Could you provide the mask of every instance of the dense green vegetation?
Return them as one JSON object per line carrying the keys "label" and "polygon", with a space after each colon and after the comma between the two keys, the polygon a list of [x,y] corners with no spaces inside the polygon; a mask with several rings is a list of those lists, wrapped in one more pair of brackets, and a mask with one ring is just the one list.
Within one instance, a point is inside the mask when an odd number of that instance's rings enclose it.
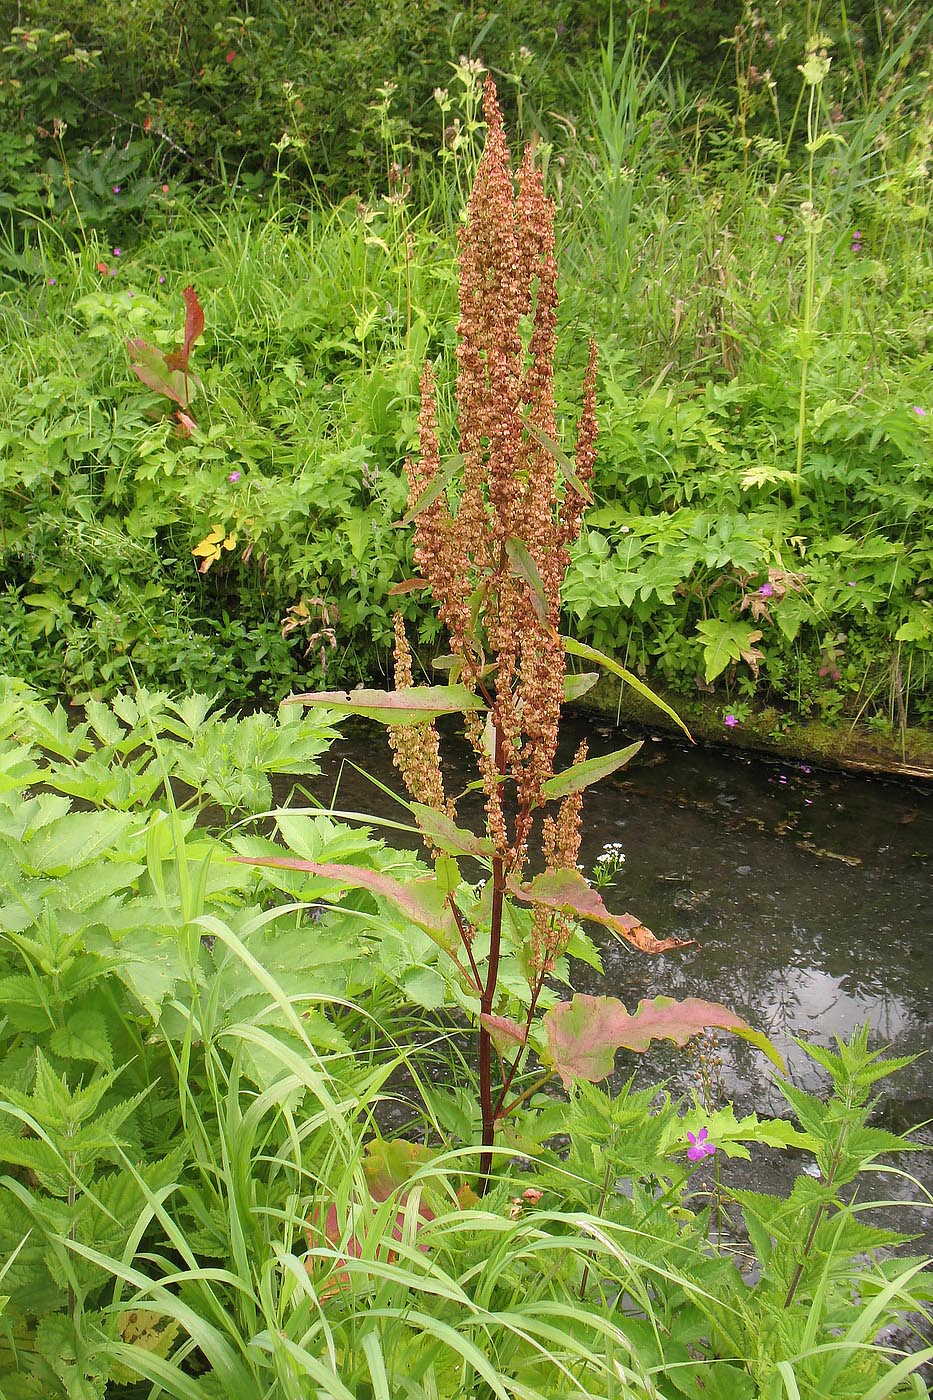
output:
{"label": "dense green vegetation", "polygon": [[[703,38],[686,36],[686,5],[627,10],[568,0],[451,13],[442,5],[270,3],[247,15],[208,0],[190,18],[170,3],[1,3],[1,115],[0,572],[0,798],[0,1395],[5,1400],[585,1400],[880,1400],[921,1395],[933,1289],[908,1233],[881,1226],[857,1197],[860,1175],[884,1170],[908,1196],[918,1185],[884,1159],[914,1143],[870,1125],[875,1087],[908,1061],[883,1059],[863,1027],[845,1045],[803,1047],[827,1074],[824,1098],[796,1089],[755,1020],[702,1000],[568,995],[572,958],[603,967],[587,923],[649,955],[682,946],[602,902],[619,856],[587,878],[578,866],[583,789],[626,763],[637,745],[554,772],[560,708],[595,682],[595,663],[676,719],[644,682],[714,694],[730,727],[757,701],[885,728],[929,717],[933,621],[930,486],[930,17],[860,6],[825,18],[776,0],[755,11],[709,0]],[[312,775],[346,712],[384,722],[408,796],[393,823],[323,807],[298,788],[273,808],[272,774]],[[730,1030],[774,1061],[789,1117],[737,1116],[719,1080],[715,1030]],[[486,807],[479,831],[465,830],[444,784],[434,717],[462,713]],[[660,1038],[694,1046],[697,1088],[684,1099],[635,1081],[635,1055]],[[728,1162],[767,1150],[803,1153],[806,1165],[785,1197],[740,1188]],[[239,719],[216,706],[379,677],[394,641],[394,689],[335,693]],[[513,177],[488,67],[537,159]],[[537,170],[557,201],[560,309],[554,325],[553,221]],[[427,861],[390,844],[399,831],[422,838]],[[414,684],[438,651],[446,685]],[[605,1092],[619,1051],[633,1077]]]}
{"label": "dense green vegetation", "polygon": [[[0,1389],[8,1399],[127,1400],[158,1395],[197,1400],[308,1396],[454,1398],[671,1396],[782,1397],[865,1400],[924,1393],[912,1371],[932,1354],[874,1346],[874,1337],[902,1313],[929,1310],[929,1278],[917,1260],[874,1256],[899,1238],[848,1199],[847,1185],[905,1140],[865,1125],[873,1088],[898,1066],[869,1053],[861,1036],[835,1054],[810,1048],[829,1076],[827,1102],[785,1084],[791,1119],[738,1118],[716,1095],[715,1054],[701,1056],[695,1100],[682,1103],[630,1085],[614,1097],[581,1080],[565,1102],[539,1092],[514,1113],[496,1160],[497,1185],[480,1201],[473,1192],[478,1116],[471,1061],[449,1030],[449,1008],[464,996],[438,946],[378,893],[341,894],[336,880],[229,860],[231,853],[262,858],[281,850],[407,881],[427,875],[422,864],[315,807],[289,807],[267,820],[270,772],[311,773],[331,734],[326,717],[298,719],[296,710],[231,722],[198,695],[176,702],[145,690],[91,705],[78,728],[17,685],[0,695],[0,857],[3,873],[0,1048],[0,1252],[6,1308],[0,1323]],[[786,1200],[732,1186],[729,1161],[766,1148],[812,1153],[820,1175],[801,1175]],[[507,986],[521,949],[507,947]],[[404,1137],[382,1138],[390,1121]]]}
{"label": "dense green vegetation", "polygon": [[[701,94],[630,33],[578,54],[572,75],[538,50],[503,87],[538,143],[560,211],[562,323],[600,342],[600,452],[592,510],[564,591],[568,622],[579,635],[671,688],[716,687],[725,715],[761,697],[795,712],[899,725],[928,716],[933,617],[930,597],[931,267],[929,26],[912,13],[878,17],[869,65],[857,30],[828,22],[838,46],[817,35],[805,60],[805,35],[746,19],[718,90]],[[138,678],[154,684],[198,683],[243,700],[329,677],[350,682],[385,670],[392,585],[411,572],[406,535],[393,528],[403,501],[401,462],[414,444],[418,372],[427,355],[451,383],[456,229],[482,138],[476,64],[459,63],[416,130],[409,113],[414,87],[373,90],[358,140],[367,158],[357,196],[336,204],[307,184],[320,144],[288,91],[280,126],[238,175],[229,152],[210,180],[167,148],[102,117],[95,145],[34,137],[59,155],[11,172],[2,310],[6,351],[0,376],[0,561],[7,589],[0,662],[49,692],[85,698]],[[183,286],[194,284],[208,322],[191,364],[201,383],[190,437],[132,375],[124,341],[139,336],[167,347],[181,335]],[[13,36],[5,100],[32,121],[40,87],[48,115],[82,81],[106,82],[121,54],[115,29],[101,58],[65,65],[77,39]],[[545,109],[534,85],[550,74],[567,106]],[[233,93],[211,94],[210,67],[192,87],[215,106]],[[216,561],[191,553],[217,531]],[[580,364],[559,364],[559,384],[577,381]],[[147,63],[167,63],[165,46],[149,48]]]}

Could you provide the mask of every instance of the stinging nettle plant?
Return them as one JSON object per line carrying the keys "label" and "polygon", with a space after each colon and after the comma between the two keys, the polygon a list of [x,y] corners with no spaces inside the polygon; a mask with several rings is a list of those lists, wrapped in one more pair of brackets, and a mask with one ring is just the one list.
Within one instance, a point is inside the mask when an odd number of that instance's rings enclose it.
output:
{"label": "stinging nettle plant", "polygon": [[[648,955],[683,946],[685,940],[655,937],[637,917],[612,914],[577,868],[583,790],[628,762],[640,744],[591,760],[584,741],[567,771],[554,773],[561,706],[596,682],[596,673],[564,674],[567,653],[604,665],[641,691],[645,688],[612,660],[559,634],[560,589],[589,495],[597,438],[595,402],[596,348],[591,342],[573,466],[558,445],[553,380],[557,307],[554,212],[529,149],[514,177],[494,84],[488,77],[483,98],[488,134],[459,241],[460,304],[457,389],[459,451],[442,461],[433,368],[426,364],[421,381],[420,455],[406,465],[418,577],[394,591],[430,590],[450,640],[448,686],[414,686],[411,656],[401,616],[397,614],[394,691],[323,692],[293,697],[296,702],[378,720],[387,725],[395,760],[412,800],[409,806],[434,863],[434,875],[404,885],[379,872],[288,857],[267,860],[383,897],[439,945],[455,964],[461,1002],[473,1011],[479,1026],[480,1190],[488,1183],[497,1125],[551,1075],[599,1081],[611,1072],[618,1047],[644,1051],[653,1038],[666,1037],[681,1045],[702,1028],[716,1026],[750,1039],[781,1065],[770,1042],[723,1006],[699,1000],[644,999],[632,1015],[617,998],[578,995],[536,1015],[548,1000],[547,980],[584,920],[597,922]],[[457,825],[454,802],[445,794],[435,719],[449,713],[463,713],[485,800],[485,832],[480,836]],[[504,990],[501,966],[508,952],[527,985],[523,994]],[[477,887],[464,882],[458,862],[467,857],[483,866],[487,878]],[[519,1089],[532,1048],[544,1068],[529,1086]]]}

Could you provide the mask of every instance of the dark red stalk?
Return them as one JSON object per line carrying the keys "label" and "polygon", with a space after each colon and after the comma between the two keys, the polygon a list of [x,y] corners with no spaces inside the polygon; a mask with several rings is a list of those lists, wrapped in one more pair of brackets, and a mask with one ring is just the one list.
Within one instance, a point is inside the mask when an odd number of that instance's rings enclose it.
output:
{"label": "dark red stalk", "polygon": [[[492,1040],[488,1029],[481,1022],[479,1045],[479,1080],[482,1123],[482,1134],[478,1189],[481,1196],[488,1190],[496,1123],[496,1117],[492,1089]],[[496,996],[501,945],[502,919],[505,890],[505,863],[502,854],[493,857],[492,868],[493,890],[492,894],[489,949],[486,980],[481,999],[481,1014],[492,1014]],[[498,716],[494,710],[495,743],[494,758],[496,771],[501,777],[505,775],[503,731]]]}

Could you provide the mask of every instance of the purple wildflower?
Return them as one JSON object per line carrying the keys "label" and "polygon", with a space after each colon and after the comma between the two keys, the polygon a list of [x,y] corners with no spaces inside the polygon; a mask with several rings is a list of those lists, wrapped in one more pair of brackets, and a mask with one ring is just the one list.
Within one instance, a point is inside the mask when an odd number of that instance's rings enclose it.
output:
{"label": "purple wildflower", "polygon": [[115,195],[119,195],[121,191],[121,186],[118,184],[113,186],[113,192]]}
{"label": "purple wildflower", "polygon": [[695,1136],[692,1132],[687,1132],[687,1138],[691,1145],[686,1152],[689,1160],[696,1162],[701,1161],[706,1157],[714,1154],[717,1150],[714,1144],[708,1141],[708,1129],[704,1126]]}
{"label": "purple wildflower", "polygon": [[55,286],[57,283],[57,279],[51,276],[48,280],[48,286]]}
{"label": "purple wildflower", "polygon": [[166,280],[165,274],[160,275],[158,280],[160,285],[164,284]]}
{"label": "purple wildflower", "polygon": [[927,416],[927,410],[923,407],[919,405],[913,405],[913,412],[918,416],[923,417]]}
{"label": "purple wildflower", "polygon": [[847,580],[847,586],[851,588],[857,587],[857,581]]}
{"label": "purple wildflower", "polygon": [[771,597],[774,593],[774,586],[769,582],[765,582],[758,590],[759,594],[764,597]]}
{"label": "purple wildflower", "polygon": [[228,482],[235,484],[241,479],[241,472],[235,470],[228,474]]}
{"label": "purple wildflower", "polygon": [[114,247],[112,251],[114,257],[118,257],[122,256],[122,249],[119,247]]}
{"label": "purple wildflower", "polygon": [[730,713],[726,715],[723,722],[725,726],[730,728],[735,727],[739,724],[739,721],[735,715]]}
{"label": "purple wildflower", "polygon": [[784,234],[775,234],[775,241],[780,245],[784,240]]}

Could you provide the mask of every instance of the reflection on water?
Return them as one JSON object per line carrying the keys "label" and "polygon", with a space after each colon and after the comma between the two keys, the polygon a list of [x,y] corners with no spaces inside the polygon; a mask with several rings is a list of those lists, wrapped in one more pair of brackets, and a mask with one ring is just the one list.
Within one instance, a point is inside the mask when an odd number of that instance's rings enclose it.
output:
{"label": "reflection on water", "polygon": [[[659,936],[676,935],[697,940],[694,946],[652,960],[610,940],[603,944],[604,979],[583,964],[573,967],[577,991],[615,993],[631,1008],[642,995],[700,996],[726,1004],[769,1035],[786,1058],[794,1082],[818,1090],[826,1079],[794,1042],[795,1037],[826,1045],[868,1020],[874,1043],[900,1055],[926,1052],[933,998],[933,941],[930,924],[930,873],[933,862],[933,805],[923,787],[837,774],[792,761],[778,762],[649,738],[630,766],[587,792],[584,810],[585,836],[580,858],[589,873],[603,849],[615,843],[625,852],[626,862],[603,898],[614,912],[632,911]],[[339,806],[397,817],[400,809],[342,761],[359,764],[380,781],[402,791],[380,731],[368,725],[352,731],[327,757],[325,775],[315,783],[316,796],[329,801],[340,772]],[[722,1037],[726,1090],[742,1111],[780,1112],[785,1103],[774,1089],[765,1058],[734,1037]],[[925,1055],[883,1087],[905,1107],[901,1127],[933,1116],[933,1065]],[[619,1055],[617,1076],[665,1077],[674,1089],[692,1089],[692,1071],[686,1056],[664,1045],[641,1057]],[[632,738],[608,726],[581,719],[564,722],[559,768],[567,765],[584,734],[592,756],[619,748]],[[448,791],[461,790],[474,777],[465,748],[455,740],[446,748]],[[475,795],[458,808],[463,824],[480,815]]]}

